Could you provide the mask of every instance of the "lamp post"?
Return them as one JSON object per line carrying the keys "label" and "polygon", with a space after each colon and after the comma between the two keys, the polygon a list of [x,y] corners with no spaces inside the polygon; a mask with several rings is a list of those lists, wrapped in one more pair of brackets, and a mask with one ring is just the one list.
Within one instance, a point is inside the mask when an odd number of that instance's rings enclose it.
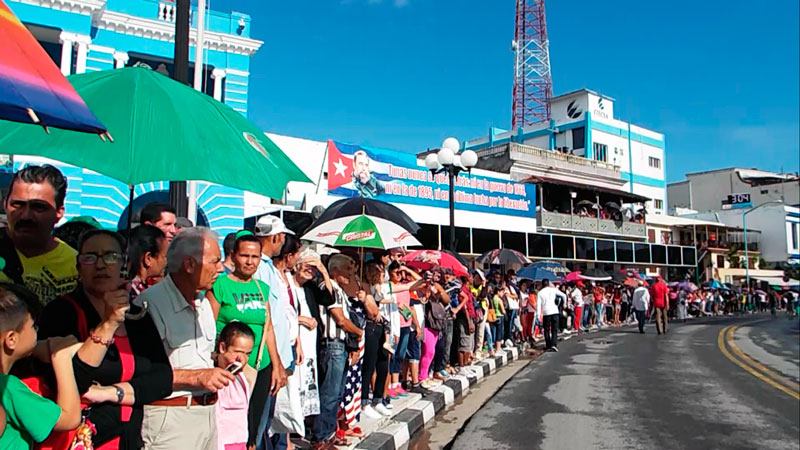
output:
{"label": "lamp post", "polygon": [[743,232],[744,237],[743,239],[744,243],[745,257],[745,265],[746,285],[748,289],[750,289],[749,268],[749,257],[747,237],[746,215],[756,210],[765,206],[783,204],[782,200],[775,200],[763,203],[744,212],[742,216]]}
{"label": "lamp post", "polygon": [[438,152],[427,155],[425,159],[425,166],[434,175],[441,173],[447,173],[449,182],[449,216],[450,220],[449,229],[449,238],[448,249],[455,252],[455,236],[454,213],[455,209],[454,196],[454,182],[459,173],[463,171],[470,172],[473,167],[478,163],[478,155],[473,150],[467,150],[459,154],[460,144],[458,140],[452,137],[448,137],[443,142],[441,148]]}

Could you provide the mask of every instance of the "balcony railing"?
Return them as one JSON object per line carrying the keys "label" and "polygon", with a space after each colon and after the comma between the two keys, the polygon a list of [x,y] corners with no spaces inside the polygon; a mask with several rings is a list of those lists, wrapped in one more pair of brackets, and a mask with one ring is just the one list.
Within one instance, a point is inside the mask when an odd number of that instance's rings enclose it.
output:
{"label": "balcony railing", "polygon": [[624,236],[641,238],[645,238],[647,234],[645,224],[641,223],[626,221],[619,222],[611,220],[588,217],[570,214],[543,211],[539,211],[537,215],[537,219],[539,226],[546,229],[588,233],[593,234],[603,234]]}
{"label": "balcony railing", "polygon": [[[170,2],[160,2],[158,5],[158,20],[173,23],[176,21],[177,7],[176,3]],[[192,19],[193,11],[194,10],[190,9],[189,22],[191,25]]]}
{"label": "balcony railing", "polygon": [[579,165],[592,168],[597,168],[620,173],[620,167],[616,165],[602,161],[599,161],[579,156],[572,155],[552,150],[547,150],[527,145],[516,143],[509,143],[510,150],[537,157],[549,159],[556,161],[562,161],[571,164]]}

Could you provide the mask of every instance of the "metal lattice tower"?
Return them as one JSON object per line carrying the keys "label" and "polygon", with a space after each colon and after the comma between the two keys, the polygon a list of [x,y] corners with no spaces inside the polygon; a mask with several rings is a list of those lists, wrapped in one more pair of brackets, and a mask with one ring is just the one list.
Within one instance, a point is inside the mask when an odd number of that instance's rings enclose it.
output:
{"label": "metal lattice tower", "polygon": [[515,54],[515,65],[513,94],[512,129],[550,120],[550,105],[548,101],[553,95],[552,81],[550,68],[549,49],[549,41],[547,35],[545,12],[545,0],[517,0],[515,28],[515,38],[512,44],[512,50]]}

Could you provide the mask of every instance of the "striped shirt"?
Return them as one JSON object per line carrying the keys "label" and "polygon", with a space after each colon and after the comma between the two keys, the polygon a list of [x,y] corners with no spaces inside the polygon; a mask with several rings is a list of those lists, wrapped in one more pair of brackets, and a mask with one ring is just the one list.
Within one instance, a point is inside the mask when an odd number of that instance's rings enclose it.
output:
{"label": "striped shirt", "polygon": [[[344,291],[335,281],[331,280],[333,291],[333,303],[326,307],[320,305],[320,317],[325,325],[325,329],[323,335],[323,339],[333,339],[344,340],[346,333],[337,324],[329,310],[337,308],[341,309],[345,318],[349,319],[349,312],[347,307],[348,303],[348,296]],[[320,283],[320,289],[326,289],[324,281]]]}

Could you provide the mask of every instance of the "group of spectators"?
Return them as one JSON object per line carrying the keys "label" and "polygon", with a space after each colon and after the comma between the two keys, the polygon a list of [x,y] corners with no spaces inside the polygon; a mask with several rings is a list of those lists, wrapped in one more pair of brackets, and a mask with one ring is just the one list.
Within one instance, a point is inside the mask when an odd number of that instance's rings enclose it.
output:
{"label": "group of spectators", "polygon": [[61,224],[68,181],[53,166],[29,166],[14,174],[5,203],[9,227],[0,229],[0,400],[0,448],[71,448],[76,444],[93,444],[95,449],[281,449],[294,447],[293,437],[318,450],[350,445],[351,438],[364,436],[358,422],[393,415],[393,401],[414,392],[423,395],[455,374],[474,377],[472,363],[511,346],[544,339],[546,350],[557,351],[559,329],[572,333],[594,327],[621,325],[635,315],[641,324],[650,307],[660,321],[658,333],[665,332],[671,294],[662,280],[647,289],[577,283],[569,285],[516,278],[514,271],[455,275],[453,271],[436,266],[420,271],[403,264],[400,249],[375,253],[364,259],[341,253],[321,256],[305,245],[276,215],[260,217],[254,228],[227,235],[221,250],[217,233],[179,218],[168,204],[148,204],[141,210],[136,228],[122,232],[106,229],[88,216]]}

